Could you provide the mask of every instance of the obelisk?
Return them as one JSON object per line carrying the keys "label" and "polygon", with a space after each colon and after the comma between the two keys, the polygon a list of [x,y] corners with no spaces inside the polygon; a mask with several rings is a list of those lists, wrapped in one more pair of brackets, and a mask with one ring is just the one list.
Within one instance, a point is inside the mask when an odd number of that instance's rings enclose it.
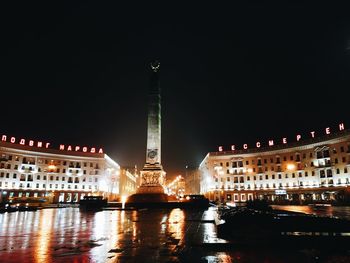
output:
{"label": "obelisk", "polygon": [[150,83],[148,95],[148,107],[147,138],[146,161],[142,171],[140,171],[141,177],[141,183],[136,194],[130,196],[129,201],[132,202],[168,202],[167,196],[164,192],[163,186],[165,183],[165,172],[161,164],[161,92],[159,79],[160,69],[160,62],[156,60],[150,63]]}

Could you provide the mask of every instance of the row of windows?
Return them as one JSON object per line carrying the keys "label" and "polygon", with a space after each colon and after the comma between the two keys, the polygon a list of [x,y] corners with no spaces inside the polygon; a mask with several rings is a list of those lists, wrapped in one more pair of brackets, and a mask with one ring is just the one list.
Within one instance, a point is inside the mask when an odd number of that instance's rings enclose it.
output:
{"label": "row of windows", "polygon": [[[39,157],[38,162],[39,164],[43,164],[64,165],[64,166],[69,165],[69,167],[73,168],[81,168],[81,162],[66,161],[56,160],[40,159]],[[34,165],[36,161],[36,158],[30,157],[25,157],[15,156],[3,154],[2,153],[1,158],[3,161],[7,160],[12,161],[10,160],[19,161],[19,163],[22,159],[22,163],[27,164],[32,164]],[[87,166],[93,167],[96,169],[100,169],[98,163],[88,162],[82,162],[84,168],[85,167],[89,167]]]}
{"label": "row of windows", "polygon": [[[85,184],[78,185],[52,184],[42,184],[36,183],[35,185],[31,183],[19,183],[18,187],[21,188],[27,188],[46,189],[78,189],[87,190],[85,189],[92,190],[93,188],[97,191],[98,187],[96,184],[94,187],[91,185],[83,185]],[[10,184],[7,182],[1,182],[0,180],[0,187],[3,187],[8,188]],[[16,188],[16,183],[14,182],[12,182],[11,186],[12,188]]]}
{"label": "row of windows", "polygon": [[[324,160],[326,161],[321,160],[320,161],[310,162],[310,167],[318,167],[331,166],[332,164],[330,160]],[[243,169],[238,169],[240,170],[235,169],[233,170],[227,169],[226,172],[228,174],[232,173],[235,174],[243,174]],[[265,169],[259,167],[257,170],[254,166],[252,169],[253,174],[254,173],[257,171],[259,172],[257,173],[262,173],[263,171],[267,172],[268,171],[268,167],[267,166],[263,168]],[[269,171],[273,171],[282,172],[282,170],[281,166],[277,166],[276,168],[273,166],[271,166]],[[306,164],[297,164],[296,169],[297,170],[301,170],[305,169],[308,165]],[[346,157],[343,157],[342,160],[343,163],[347,163]],[[338,158],[335,158],[334,160],[334,164],[338,164]]]}
{"label": "row of windows", "polygon": [[[331,169],[326,169],[328,170],[320,170],[319,173],[320,178],[331,177],[333,176],[333,173]],[[282,179],[282,174],[277,174],[277,178],[275,176],[275,174],[272,174],[270,179],[269,175],[265,174],[265,180],[272,179],[278,179]],[[259,178],[259,180],[263,180],[263,175],[258,176],[260,177],[254,176],[253,175],[253,179],[256,180]],[[304,173],[304,177],[308,177],[309,175],[308,171],[305,171]],[[299,172],[298,174],[297,172],[298,177],[303,177],[303,172]],[[234,180],[238,179],[236,178],[241,178],[238,180],[244,180],[243,178],[245,178],[242,176],[240,177],[234,177]],[[348,169],[346,166],[343,171],[344,173],[348,173]],[[292,173],[291,176],[291,178],[295,178],[296,177],[296,173]],[[336,174],[340,174],[340,170],[338,167],[336,170]],[[290,176],[286,173],[284,176],[285,179],[288,179],[289,177]],[[311,171],[311,176],[315,176],[315,171]],[[249,181],[250,181],[251,176],[246,176],[247,179],[246,180]],[[229,182],[231,179],[231,177],[227,177],[226,180]],[[221,181],[222,183],[224,179],[224,178],[222,176]],[[217,182],[218,181],[218,177],[214,180]]]}
{"label": "row of windows", "polygon": [[[324,158],[328,158],[330,157],[329,150],[322,150],[324,151],[320,151],[316,152],[316,158],[319,159]],[[233,161],[232,164],[232,168],[244,167],[243,166],[243,161]],[[294,155],[290,155],[289,158],[290,161],[301,161],[301,159],[300,154],[296,154],[294,159]],[[264,158],[266,159],[257,159],[257,165],[262,165],[262,161],[265,165],[266,164],[268,163],[268,159]],[[281,163],[281,157],[276,157],[276,164],[277,164]],[[345,152],[345,150],[344,146],[340,146],[340,152]],[[307,154],[303,152],[302,157],[302,159],[306,159]],[[274,163],[274,158],[270,157],[272,158],[269,159],[271,164]],[[309,158],[313,158],[313,154],[311,151],[309,154]],[[287,156],[283,156],[283,161],[287,161]],[[249,165],[249,160],[246,160],[244,164]],[[226,167],[229,167],[229,162],[226,162]],[[337,153],[338,152],[334,149],[333,148],[333,153]],[[346,152],[350,152],[350,146],[348,146],[348,151]],[[255,160],[251,161],[253,165],[255,164]],[[223,166],[223,163],[221,161],[220,166]],[[345,162],[344,159],[346,157],[343,157],[343,162]]]}
{"label": "row of windows", "polygon": [[[60,168],[55,168],[57,169],[46,169],[42,170],[45,172],[54,173],[60,173]],[[1,163],[0,165],[0,169],[11,169],[11,164],[7,164]],[[22,165],[21,170],[35,171],[36,170],[32,167],[27,167],[23,166]],[[95,174],[96,176],[99,172],[98,170],[94,170],[89,172],[90,175]],[[70,169],[67,171],[70,173],[79,173],[79,171]],[[42,172],[42,171],[41,167],[38,167],[37,172]],[[18,170],[18,165],[14,165],[14,170]],[[66,169],[64,167],[62,170],[62,173],[66,173]],[[83,170],[83,174],[87,174],[87,170]]]}
{"label": "row of windows", "polygon": [[[44,176],[38,175],[34,176],[30,174],[21,174],[19,177],[20,181],[33,181],[34,178],[36,178],[36,180],[46,180],[49,178],[50,181],[54,181],[54,179],[57,181],[65,181],[66,179],[66,177],[53,176],[49,176],[43,175]],[[86,177],[67,177],[68,183],[72,183],[74,179],[75,184],[76,183],[79,183],[80,178],[81,178],[82,182],[86,182]],[[0,178],[10,178],[10,174],[1,172],[0,174]],[[12,176],[13,179],[17,179],[17,175],[15,172]],[[92,182],[94,178],[90,177],[88,179],[89,182]],[[98,182],[98,178],[95,177],[93,181]]]}
{"label": "row of windows", "polygon": [[[227,190],[228,189],[242,189],[240,190],[246,189],[250,189],[253,187],[256,189],[271,188],[275,188],[291,187],[310,186],[317,187],[319,186],[334,185],[334,180],[332,179],[325,179],[320,182],[320,184],[318,184],[314,181],[313,183],[309,181],[303,182],[303,181],[288,183],[274,183],[270,184],[270,183],[263,184],[257,185],[259,184],[250,185],[252,184],[245,185],[247,186],[241,185],[236,185],[230,186],[232,185],[226,185]],[[340,185],[343,184],[350,184],[349,179],[349,178],[340,179],[339,177],[336,184]],[[215,185],[216,189],[220,189],[219,188],[223,189],[226,187],[222,184],[220,188],[218,184]]]}

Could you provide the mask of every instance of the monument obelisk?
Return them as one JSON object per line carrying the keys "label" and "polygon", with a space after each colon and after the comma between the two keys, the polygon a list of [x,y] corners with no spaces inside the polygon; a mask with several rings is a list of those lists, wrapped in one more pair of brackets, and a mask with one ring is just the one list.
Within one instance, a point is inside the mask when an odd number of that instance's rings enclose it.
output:
{"label": "monument obelisk", "polygon": [[165,183],[165,172],[161,164],[161,92],[159,79],[160,69],[160,62],[156,60],[150,63],[150,83],[148,95],[148,115],[147,138],[146,161],[142,171],[140,171],[141,180],[141,184],[138,189],[136,194],[133,195],[128,198],[128,202],[135,202],[133,203],[146,202],[154,203],[161,202],[167,202],[168,200],[167,196],[164,192],[163,186]]}

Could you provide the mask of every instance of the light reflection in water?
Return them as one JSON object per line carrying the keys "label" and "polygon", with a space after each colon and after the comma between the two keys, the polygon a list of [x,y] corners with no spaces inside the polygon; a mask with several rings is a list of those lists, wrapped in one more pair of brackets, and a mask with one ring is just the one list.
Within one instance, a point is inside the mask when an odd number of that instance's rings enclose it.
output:
{"label": "light reflection in water", "polygon": [[170,213],[168,221],[169,225],[168,226],[168,232],[173,233],[173,238],[178,239],[182,239],[184,236],[185,219],[185,215],[184,211],[178,208],[174,209],[170,212]]}
{"label": "light reflection in water", "polygon": [[[67,262],[94,262],[98,263],[127,262],[170,262],[178,255],[174,253],[177,247],[182,246],[186,247],[203,242],[216,243],[225,242],[217,238],[215,225],[212,221],[216,211],[210,208],[206,211],[185,210],[177,209],[168,210],[164,209],[124,211],[117,210],[111,211],[102,211],[94,213],[83,213],[77,208],[62,208],[58,209],[45,209],[34,212],[20,212],[0,214],[0,262],[50,262],[60,263]],[[185,259],[193,258],[193,262],[234,262],[239,261],[250,262],[298,262],[294,258],[288,259],[289,255],[282,253],[275,258],[276,250],[270,252],[242,251],[236,251],[220,252],[199,250],[198,254],[185,255]],[[198,246],[191,251],[197,253]]]}
{"label": "light reflection in water", "polygon": [[50,258],[51,256],[49,249],[51,244],[52,227],[54,214],[55,214],[55,210],[51,209],[44,209],[40,215],[38,221],[38,227],[36,230],[37,234],[38,234],[36,239],[34,251],[34,256],[35,262],[51,262]]}

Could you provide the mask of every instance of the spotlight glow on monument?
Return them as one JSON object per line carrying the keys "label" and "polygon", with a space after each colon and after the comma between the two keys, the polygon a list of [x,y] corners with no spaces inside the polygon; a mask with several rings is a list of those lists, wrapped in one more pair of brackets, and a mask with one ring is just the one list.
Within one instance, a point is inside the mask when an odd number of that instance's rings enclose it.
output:
{"label": "spotlight glow on monument", "polygon": [[132,203],[151,203],[166,202],[168,201],[167,196],[164,192],[165,176],[165,172],[161,164],[161,100],[159,76],[160,70],[160,62],[156,60],[150,63],[151,74],[148,98],[148,116],[147,139],[146,162],[142,171],[141,172],[141,184],[136,194],[129,197],[127,202]]}

